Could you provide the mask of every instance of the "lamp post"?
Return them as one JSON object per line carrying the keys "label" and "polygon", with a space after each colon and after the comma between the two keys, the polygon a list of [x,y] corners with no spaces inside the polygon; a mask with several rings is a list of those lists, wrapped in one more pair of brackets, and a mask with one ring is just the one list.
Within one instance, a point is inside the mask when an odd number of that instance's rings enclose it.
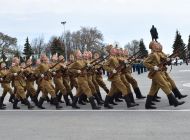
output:
{"label": "lamp post", "polygon": [[67,62],[67,49],[66,40],[66,36],[65,29],[66,21],[60,23],[64,26],[64,39],[65,51],[65,59]]}

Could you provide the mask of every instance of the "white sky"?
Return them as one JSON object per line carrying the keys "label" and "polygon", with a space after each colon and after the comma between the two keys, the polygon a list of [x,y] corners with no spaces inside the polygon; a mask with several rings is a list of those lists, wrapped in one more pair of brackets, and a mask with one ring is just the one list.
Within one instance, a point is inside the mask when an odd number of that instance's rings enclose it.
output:
{"label": "white sky", "polygon": [[31,41],[34,37],[44,36],[47,42],[51,36],[63,34],[63,25],[60,24],[61,21],[67,21],[66,26],[66,30],[74,31],[79,30],[81,26],[96,27],[104,34],[104,42],[111,43],[118,41],[123,46],[134,39],[140,40],[142,37],[147,47],[151,39],[150,32],[149,32],[152,25],[156,25],[159,35],[159,41],[163,44],[165,52],[169,53],[173,50],[171,48],[174,40],[176,29],[179,30],[185,43],[187,44],[189,34],[190,34],[190,0],[0,0],[0,32],[2,32],[18,39],[18,44],[23,45],[27,36],[28,36]]}

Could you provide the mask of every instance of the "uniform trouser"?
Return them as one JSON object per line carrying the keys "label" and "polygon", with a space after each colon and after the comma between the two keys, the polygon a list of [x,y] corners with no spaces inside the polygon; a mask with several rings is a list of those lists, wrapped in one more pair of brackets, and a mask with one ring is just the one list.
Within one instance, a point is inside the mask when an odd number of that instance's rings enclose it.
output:
{"label": "uniform trouser", "polygon": [[94,83],[92,81],[92,76],[88,76],[88,79],[87,79],[89,87],[90,87],[92,94],[96,94],[97,93]]}
{"label": "uniform trouser", "polygon": [[46,98],[46,97],[48,94],[49,93],[53,99],[54,98],[56,97],[55,90],[50,80],[41,79],[43,80],[40,82],[40,86],[42,93],[42,98]]}
{"label": "uniform trouser", "polygon": [[97,81],[96,80],[96,74],[94,74],[92,78],[92,81],[94,85],[97,92],[100,92],[100,89]]}
{"label": "uniform trouser", "polygon": [[92,92],[89,86],[87,79],[87,77],[80,77],[76,78],[78,79],[78,86],[76,94],[77,97],[79,97],[83,92],[88,98],[92,96]]}
{"label": "uniform trouser", "polygon": [[176,88],[176,85],[174,81],[169,75],[167,72],[164,72],[164,73],[166,77],[166,78],[171,85],[172,89]]}
{"label": "uniform trouser", "polygon": [[71,87],[69,83],[70,81],[68,76],[64,76],[62,77],[63,81],[63,85],[65,86],[67,92],[71,92]]}
{"label": "uniform trouser", "polygon": [[130,73],[126,73],[125,75],[128,82],[132,85],[133,89],[139,88],[138,87],[137,81],[132,77],[132,75]]}
{"label": "uniform trouser", "polygon": [[72,90],[75,86],[76,90],[78,88],[77,79],[75,78],[76,77],[70,76],[70,86]]}
{"label": "uniform trouser", "polygon": [[10,86],[10,83],[2,83],[3,92],[4,93],[1,95],[5,97],[8,92],[11,94],[13,94],[13,92]]}
{"label": "uniform trouser", "polygon": [[121,76],[120,76],[122,81],[127,88],[128,89],[128,93],[132,93],[132,91],[130,85],[130,84],[127,80],[125,76],[125,74],[121,74]]}
{"label": "uniform trouser", "polygon": [[34,97],[36,95],[36,91],[34,87],[34,82],[32,81],[27,81],[26,86],[27,93],[28,91],[30,95]]}
{"label": "uniform trouser", "polygon": [[119,75],[117,75],[113,78],[115,79],[111,81],[111,88],[109,94],[108,92],[108,96],[112,96],[115,94],[113,93],[122,92],[123,97],[124,96],[128,95],[128,90],[124,83],[122,81]]}
{"label": "uniform trouser", "polygon": [[158,72],[160,71],[156,72],[153,78],[152,77],[152,82],[150,90],[148,95],[153,96],[154,96],[159,89],[160,88],[163,90],[166,95],[168,95],[172,93],[171,88],[171,87],[165,79],[162,73],[163,72]]}
{"label": "uniform trouser", "polygon": [[107,91],[108,89],[104,81],[103,80],[102,75],[96,75],[96,80],[99,86],[105,90],[103,91]]}
{"label": "uniform trouser", "polygon": [[60,89],[60,92],[64,95],[66,95],[67,94],[66,89],[63,83],[62,77],[57,77],[59,78],[55,77],[54,77],[55,91],[56,95]]}

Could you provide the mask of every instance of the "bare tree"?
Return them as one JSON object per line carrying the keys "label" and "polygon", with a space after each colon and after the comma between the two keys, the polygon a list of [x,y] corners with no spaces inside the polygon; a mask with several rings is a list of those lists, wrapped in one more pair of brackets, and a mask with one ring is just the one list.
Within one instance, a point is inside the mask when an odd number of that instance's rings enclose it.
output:
{"label": "bare tree", "polygon": [[130,56],[134,54],[139,51],[139,44],[140,42],[136,40],[132,40],[134,41],[130,41],[132,42],[127,44],[127,46],[126,44],[124,48],[129,50],[128,51],[128,52]]}
{"label": "bare tree", "polygon": [[46,44],[44,42],[44,37],[43,36],[39,36],[41,37],[36,38],[32,41],[31,46],[34,52],[34,53],[38,55],[38,59],[43,51],[44,53],[46,49]]}

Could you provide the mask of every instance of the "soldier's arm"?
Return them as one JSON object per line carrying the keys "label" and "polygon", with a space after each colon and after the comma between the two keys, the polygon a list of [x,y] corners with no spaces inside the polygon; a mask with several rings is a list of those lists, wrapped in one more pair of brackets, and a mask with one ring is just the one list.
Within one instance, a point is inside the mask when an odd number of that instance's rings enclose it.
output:
{"label": "soldier's arm", "polygon": [[114,69],[110,66],[111,64],[112,62],[113,64],[113,58],[111,58],[106,62],[104,63],[103,68],[108,72],[112,72],[113,70]]}
{"label": "soldier's arm", "polygon": [[154,66],[153,61],[155,58],[153,54],[151,54],[144,60],[143,64],[144,64],[146,68],[150,69],[154,69]]}

